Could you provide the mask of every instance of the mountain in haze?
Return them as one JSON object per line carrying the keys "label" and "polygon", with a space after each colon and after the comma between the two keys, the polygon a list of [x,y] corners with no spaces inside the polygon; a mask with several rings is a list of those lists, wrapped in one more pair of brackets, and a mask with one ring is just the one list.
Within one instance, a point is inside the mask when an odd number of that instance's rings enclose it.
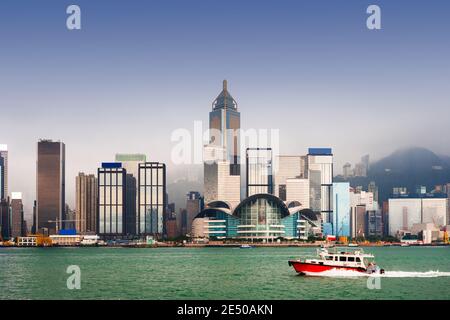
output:
{"label": "mountain in haze", "polygon": [[[414,193],[417,186],[422,185],[427,187],[427,191],[433,190],[435,185],[440,185],[450,183],[450,157],[438,155],[427,149],[417,147],[398,149],[390,155],[371,164],[368,173],[368,177],[353,177],[348,180],[353,187],[362,186],[366,190],[370,181],[374,181],[378,187],[379,191],[379,201],[381,202],[388,199],[394,187],[406,187],[410,193]],[[336,181],[343,181],[343,177],[337,177]]]}

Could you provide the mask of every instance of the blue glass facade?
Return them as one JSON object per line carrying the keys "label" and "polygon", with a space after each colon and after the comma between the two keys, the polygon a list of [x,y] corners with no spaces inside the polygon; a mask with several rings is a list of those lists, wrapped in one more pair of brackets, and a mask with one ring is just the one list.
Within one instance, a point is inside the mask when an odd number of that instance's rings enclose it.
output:
{"label": "blue glass facade", "polygon": [[350,184],[347,182],[340,182],[338,183],[333,183],[333,211],[331,220],[333,225],[333,234],[336,236],[343,236],[350,237]]}

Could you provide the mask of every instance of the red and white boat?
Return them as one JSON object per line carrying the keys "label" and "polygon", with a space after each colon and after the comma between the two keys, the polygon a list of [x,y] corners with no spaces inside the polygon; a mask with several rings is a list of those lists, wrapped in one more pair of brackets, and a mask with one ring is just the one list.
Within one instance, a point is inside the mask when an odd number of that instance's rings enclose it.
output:
{"label": "red and white boat", "polygon": [[289,265],[294,267],[296,272],[302,275],[320,275],[320,273],[332,270],[346,270],[359,272],[369,274],[383,274],[384,270],[379,268],[375,263],[373,254],[365,254],[361,248],[354,249],[344,248],[334,248],[330,249],[326,248],[317,249],[317,256],[312,258],[308,257],[304,257],[297,260],[292,260],[288,261]]}

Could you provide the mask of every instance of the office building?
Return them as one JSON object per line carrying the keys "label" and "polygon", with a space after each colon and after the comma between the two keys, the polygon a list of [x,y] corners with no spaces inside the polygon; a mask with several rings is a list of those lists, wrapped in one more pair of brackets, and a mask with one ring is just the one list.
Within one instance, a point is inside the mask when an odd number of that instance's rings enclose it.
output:
{"label": "office building", "polygon": [[76,196],[75,200],[76,224],[76,229],[78,233],[82,234],[96,232],[97,228],[96,221],[97,223],[97,207],[98,193],[97,178],[92,174],[87,174],[80,172],[76,178]]}
{"label": "office building", "polygon": [[230,94],[227,89],[227,80],[223,81],[223,90],[212,103],[212,110],[209,115],[209,119],[210,139],[209,144],[205,146],[203,158],[204,162],[204,179],[205,203],[218,200],[226,201],[235,207],[240,201],[241,192],[240,165],[240,139],[239,135],[240,123],[240,114],[237,108],[237,103]]}
{"label": "office building", "polygon": [[138,176],[139,164],[142,163],[146,162],[146,155],[142,154],[116,154],[115,157],[115,162],[119,162],[122,164],[122,168],[126,169],[127,173],[127,174],[131,174],[137,180]]}
{"label": "office building", "polygon": [[362,191],[359,187],[358,189],[350,188],[350,232],[352,238],[361,237],[367,237],[367,211],[374,211],[378,210],[376,202],[374,202],[373,193],[371,192]]}
{"label": "office building", "polygon": [[377,204],[379,200],[378,198],[379,190],[378,192],[378,187],[374,181],[371,181],[368,186],[368,192],[372,193],[373,195],[373,201],[377,202]]}
{"label": "office building", "polygon": [[383,228],[383,221],[382,214],[381,210],[368,210],[367,213],[366,221],[367,229],[366,233],[368,237],[381,237],[384,235]]}
{"label": "office building", "polygon": [[4,241],[5,240],[9,240],[11,236],[11,219],[10,208],[8,200],[4,199],[0,199],[0,233]]}
{"label": "office building", "polygon": [[102,237],[107,239],[110,238],[123,237],[126,233],[126,177],[126,170],[121,167],[121,163],[102,163],[102,167],[98,169],[98,206],[97,210],[98,214],[97,223],[97,233]]}
{"label": "office building", "polygon": [[226,79],[223,82],[223,90],[212,103],[212,110],[209,115],[210,141],[211,145],[223,147],[225,150],[225,160],[229,162],[229,174],[233,176],[240,176],[240,139],[239,135],[240,123],[240,113],[238,112],[237,103],[228,91]]}
{"label": "office building", "polygon": [[203,199],[200,194],[199,192],[194,191],[190,191],[186,196],[186,210],[184,219],[181,221],[183,222],[182,227],[182,233],[185,234],[190,233],[192,226],[192,222],[197,215],[203,210]]}
{"label": "office building", "polygon": [[64,228],[65,212],[65,144],[61,142],[55,142],[51,140],[40,140],[37,145],[37,154],[36,195],[37,199],[36,218],[36,232],[46,234],[56,234],[57,231]]}
{"label": "office building", "polygon": [[256,194],[266,193],[273,194],[273,184],[272,161],[272,148],[246,148],[246,197]]}
{"label": "office building", "polygon": [[11,201],[10,205],[11,211],[11,237],[15,238],[25,236],[24,231],[24,214],[22,198],[22,193],[18,192],[11,192]]}
{"label": "office building", "polygon": [[333,227],[333,235],[340,237],[340,236],[349,237],[350,235],[350,184],[347,182],[335,182],[332,187],[333,193],[333,210],[331,220]]}
{"label": "office building", "polygon": [[240,201],[241,192],[240,185],[240,175],[234,175],[230,174],[230,161],[223,160],[226,156],[224,147],[219,147],[210,145],[204,147],[204,195],[206,204],[218,200],[225,201],[233,207],[237,206]]}
{"label": "office building", "polygon": [[347,162],[347,163],[344,164],[343,169],[343,176],[346,180],[347,179],[353,175],[352,169],[351,168],[351,164]]}
{"label": "office building", "polygon": [[308,178],[307,169],[307,156],[293,156],[281,155],[276,157],[274,164],[274,169],[273,169],[275,178],[274,185],[274,195],[285,201],[287,200],[287,179],[291,179],[300,178],[304,179]]}
{"label": "office building", "polygon": [[70,230],[68,231],[72,232],[76,231],[76,211],[70,208],[68,204],[66,204],[65,209],[65,220],[64,227],[65,231]]}
{"label": "office building", "polygon": [[138,204],[137,193],[137,188],[139,165],[141,163],[145,163],[147,158],[145,154],[115,154],[115,161],[122,163],[122,167],[126,169],[127,173],[127,193],[126,197],[127,215],[127,233],[131,235],[136,234],[137,224],[137,208]]}
{"label": "office building", "polygon": [[[324,222],[330,222],[330,216],[332,212],[332,208],[333,164],[333,156],[331,148],[309,148],[308,153],[308,160],[307,162],[309,174],[311,193],[311,205],[316,206],[318,200],[320,197],[320,213]],[[320,193],[318,189],[320,184]],[[315,207],[314,210],[319,209]]]}
{"label": "office building", "polygon": [[301,206],[302,209],[306,209],[310,208],[310,186],[309,179],[301,178],[287,178],[286,181],[286,203],[298,202]]}
{"label": "office building", "polygon": [[138,184],[138,213],[136,221],[137,221],[137,234],[142,235],[152,235],[157,237],[161,237],[165,234],[164,223],[165,211],[167,207],[166,184],[166,168],[165,164],[156,162],[139,163]]}
{"label": "office building", "polygon": [[400,234],[410,231],[413,225],[416,224],[432,223],[438,228],[447,225],[447,218],[448,200],[446,194],[400,194],[389,199],[389,234],[392,236],[397,236]]}
{"label": "office building", "polygon": [[0,144],[0,200],[3,199],[7,199],[9,194],[8,187],[8,149],[6,144]]}

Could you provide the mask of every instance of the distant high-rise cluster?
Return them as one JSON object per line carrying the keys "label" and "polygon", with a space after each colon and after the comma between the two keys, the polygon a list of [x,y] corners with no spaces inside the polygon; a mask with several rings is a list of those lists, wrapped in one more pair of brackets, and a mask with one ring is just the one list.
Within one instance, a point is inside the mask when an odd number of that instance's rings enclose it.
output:
{"label": "distant high-rise cluster", "polygon": [[368,176],[369,168],[369,155],[366,155],[362,157],[360,162],[356,164],[354,168],[352,170],[351,164],[347,162],[347,163],[344,164],[343,169],[343,176],[346,180],[347,179],[351,177],[366,177]]}

